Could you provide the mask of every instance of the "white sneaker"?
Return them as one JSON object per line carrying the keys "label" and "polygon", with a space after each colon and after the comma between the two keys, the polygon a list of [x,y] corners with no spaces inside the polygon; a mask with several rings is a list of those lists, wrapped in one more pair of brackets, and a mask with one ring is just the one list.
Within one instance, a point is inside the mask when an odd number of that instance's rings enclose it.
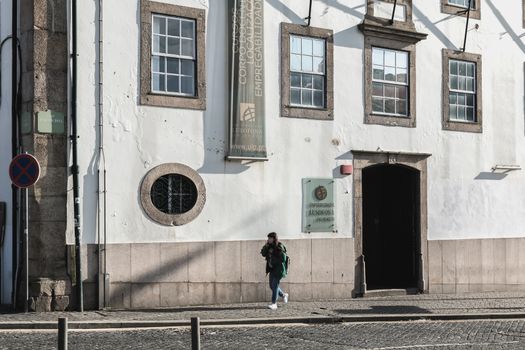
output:
{"label": "white sneaker", "polygon": [[284,293],[283,295],[283,299],[285,304],[288,303],[289,298],[289,294],[288,293]]}
{"label": "white sneaker", "polygon": [[268,308],[272,310],[276,310],[277,308],[277,304],[271,304],[267,306],[269,307]]}

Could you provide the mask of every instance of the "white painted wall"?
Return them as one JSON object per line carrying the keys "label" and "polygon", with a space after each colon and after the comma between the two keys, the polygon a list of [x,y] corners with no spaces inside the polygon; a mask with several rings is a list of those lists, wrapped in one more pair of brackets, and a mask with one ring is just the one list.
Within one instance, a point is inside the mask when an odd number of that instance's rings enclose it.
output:
{"label": "white painted wall", "polygon": [[[2,98],[0,106],[0,202],[7,202],[7,218],[6,235],[3,247],[0,247],[2,258],[1,275],[0,284],[2,299],[1,297],[0,304],[10,304],[12,285],[12,235],[11,204],[11,184],[7,170],[11,159],[11,70],[11,43],[10,41],[5,44],[1,54],[2,65],[0,67],[2,75],[1,84],[2,94]],[[0,0],[0,41],[11,34],[11,1],[5,0]]]}
{"label": "white painted wall", "polygon": [[[228,103],[226,0],[173,0],[165,2],[207,9],[206,53],[207,107],[206,112],[139,105],[140,7],[138,0],[104,2],[104,140],[108,185],[108,243],[237,240],[261,239],[270,231],[277,231],[285,238],[352,236],[352,176],[338,176],[338,165],[351,162],[351,149],[402,151],[432,153],[429,163],[428,193],[429,239],[525,237],[525,171],[511,173],[502,180],[482,180],[493,165],[510,163],[525,166],[524,83],[525,38],[521,18],[521,0],[482,0],[482,21],[471,20],[467,51],[483,55],[483,134],[475,134],[443,131],[441,127],[441,49],[462,46],[465,19],[440,13],[439,1],[414,1],[414,20],[418,30],[430,34],[417,48],[417,129],[364,125],[363,90],[363,37],[357,28],[365,13],[365,0],[318,0],[313,2],[311,26],[334,29],[335,50],[335,121],[321,121],[281,118],[279,114],[280,74],[280,22],[300,23],[308,12],[308,2],[303,0],[266,0],[265,7],[266,126],[269,162],[246,164],[224,162],[227,142]],[[95,79],[96,53],[94,24],[96,14],[94,2],[79,2],[79,93],[79,119],[83,238],[86,243],[96,243],[96,140]],[[142,178],[154,166],[169,162],[180,162],[198,170],[207,186],[207,200],[204,210],[192,223],[179,227],[163,227],[153,222],[143,213],[139,203],[139,188]],[[307,177],[333,177],[337,178],[338,233],[301,234],[301,179]]]}

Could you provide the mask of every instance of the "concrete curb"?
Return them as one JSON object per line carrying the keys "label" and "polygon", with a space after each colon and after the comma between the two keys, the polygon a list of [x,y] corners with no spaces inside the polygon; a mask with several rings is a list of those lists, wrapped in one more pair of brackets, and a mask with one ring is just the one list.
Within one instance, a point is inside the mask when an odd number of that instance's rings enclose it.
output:
{"label": "concrete curb", "polygon": [[[459,314],[392,314],[328,316],[290,317],[266,318],[236,319],[221,319],[201,320],[201,326],[225,326],[299,324],[325,324],[367,322],[393,322],[426,320],[427,321],[484,320],[525,319],[525,313],[481,313]],[[146,321],[72,321],[68,322],[68,328],[74,330],[126,329],[141,328],[158,328],[181,327],[190,327],[190,320],[148,320]],[[50,330],[57,329],[57,322],[47,321],[14,321],[12,322],[0,322],[0,330]]]}

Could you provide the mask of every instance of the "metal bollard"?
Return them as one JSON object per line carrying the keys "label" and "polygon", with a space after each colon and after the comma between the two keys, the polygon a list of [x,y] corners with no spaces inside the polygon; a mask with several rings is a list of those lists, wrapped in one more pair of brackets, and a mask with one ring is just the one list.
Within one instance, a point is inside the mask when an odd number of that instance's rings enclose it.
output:
{"label": "metal bollard", "polygon": [[192,346],[192,350],[199,350],[201,349],[200,344],[200,322],[199,317],[192,317],[191,320],[191,330]]}
{"label": "metal bollard", "polygon": [[58,321],[58,350],[67,350],[68,346],[68,334],[67,336],[68,330],[68,324],[67,318],[59,318]]}

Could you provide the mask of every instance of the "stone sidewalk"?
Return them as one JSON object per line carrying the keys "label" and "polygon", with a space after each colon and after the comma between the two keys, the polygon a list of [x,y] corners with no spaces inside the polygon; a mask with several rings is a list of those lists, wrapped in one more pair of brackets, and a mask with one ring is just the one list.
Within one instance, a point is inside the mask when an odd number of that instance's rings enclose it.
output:
{"label": "stone sidewalk", "polygon": [[506,293],[477,293],[454,295],[433,294],[411,295],[349,299],[341,301],[328,300],[307,302],[294,302],[291,294],[289,304],[279,304],[278,310],[273,311],[266,308],[267,303],[256,303],[202,306],[147,310],[111,310],[83,312],[25,313],[0,313],[0,329],[27,328],[52,328],[59,317],[67,317],[73,328],[114,328],[187,326],[191,317],[200,317],[203,324],[227,325],[232,324],[300,323],[317,323],[390,321],[425,319],[497,319],[512,318],[525,319],[525,292]]}

